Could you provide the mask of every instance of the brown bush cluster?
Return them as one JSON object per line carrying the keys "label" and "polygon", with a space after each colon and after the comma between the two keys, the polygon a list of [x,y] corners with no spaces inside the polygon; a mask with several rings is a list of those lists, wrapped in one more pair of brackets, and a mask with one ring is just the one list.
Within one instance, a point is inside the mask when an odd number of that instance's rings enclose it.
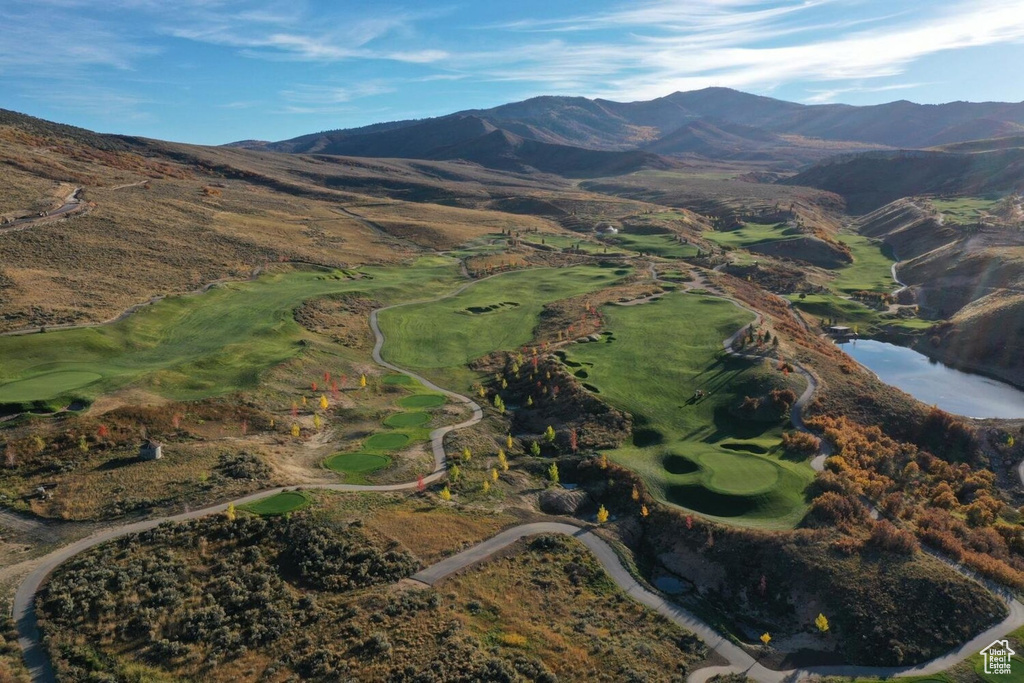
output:
{"label": "brown bush cluster", "polygon": [[[864,495],[908,532],[878,523],[871,530],[871,543],[894,551],[910,547],[909,531],[921,541],[990,578],[1017,588],[1024,588],[1024,530],[1017,524],[1020,514],[1001,499],[992,471],[963,462],[949,462],[914,444],[893,439],[876,427],[865,427],[846,418],[815,417],[813,423],[835,447],[835,454],[826,462],[828,472],[815,484],[820,492],[813,502],[809,520],[820,523],[855,524],[864,518],[857,510],[856,495]],[[941,411],[933,410],[921,427],[922,438],[946,445],[946,452],[956,459],[970,452],[973,436],[968,426]]]}

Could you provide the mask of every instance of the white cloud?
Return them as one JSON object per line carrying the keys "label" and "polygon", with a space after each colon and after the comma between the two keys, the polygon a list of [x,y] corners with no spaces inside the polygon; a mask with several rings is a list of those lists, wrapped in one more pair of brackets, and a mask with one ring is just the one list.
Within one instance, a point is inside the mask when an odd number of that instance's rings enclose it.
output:
{"label": "white cloud", "polygon": [[334,105],[366,97],[393,92],[396,88],[382,81],[363,81],[346,86],[312,85],[299,85],[279,93],[283,99],[293,104],[302,105]]}
{"label": "white cloud", "polygon": [[834,102],[841,95],[849,93],[866,92],[870,93],[877,92],[885,92],[912,89],[928,85],[927,83],[916,82],[914,83],[900,83],[881,86],[870,86],[856,85],[848,87],[842,87],[823,90],[811,90],[812,95],[804,99],[804,102],[811,104],[821,104]]}
{"label": "white cloud", "polygon": [[[441,64],[457,67],[485,80],[534,82],[549,91],[567,91],[617,99],[648,99],[675,91],[717,86],[766,90],[791,82],[832,83],[900,76],[916,60],[940,52],[1024,40],[1024,15],[1019,0],[975,0],[947,7],[932,5],[913,14],[889,16],[884,28],[862,30],[861,25],[871,17],[836,24],[825,40],[819,31],[813,40],[793,40],[791,36],[809,24],[792,25],[778,20],[826,2],[790,2],[773,10],[756,10],[754,0],[697,0],[693,3],[659,2],[603,15],[565,20],[575,31],[596,30],[616,25],[645,27],[647,35],[624,34],[617,40],[609,38],[606,30],[590,41],[575,35],[573,41],[549,40],[504,51],[456,55]],[[559,22],[521,22],[510,26],[511,30],[542,29]]]}

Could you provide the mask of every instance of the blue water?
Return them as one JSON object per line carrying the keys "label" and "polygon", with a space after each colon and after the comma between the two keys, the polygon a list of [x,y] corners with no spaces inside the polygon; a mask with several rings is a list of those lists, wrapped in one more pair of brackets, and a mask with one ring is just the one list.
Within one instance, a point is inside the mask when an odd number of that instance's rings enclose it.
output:
{"label": "blue water", "polygon": [[979,375],[961,371],[933,361],[912,349],[878,341],[862,339],[841,344],[843,350],[861,364],[871,370],[883,381],[902,390],[928,405],[935,405],[946,412],[976,418],[1024,418],[1024,392],[1008,384]]}

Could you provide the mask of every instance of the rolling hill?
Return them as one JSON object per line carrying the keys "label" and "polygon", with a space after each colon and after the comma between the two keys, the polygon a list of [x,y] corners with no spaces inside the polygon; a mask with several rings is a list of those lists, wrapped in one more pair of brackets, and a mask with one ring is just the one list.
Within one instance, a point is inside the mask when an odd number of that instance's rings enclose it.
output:
{"label": "rolling hill", "polygon": [[[952,103],[928,106],[904,101],[862,107],[838,104],[804,105],[722,88],[709,88],[690,92],[678,92],[648,101],[625,102],[579,97],[543,96],[486,109],[468,110],[432,119],[388,122],[354,129],[325,131],[279,142],[243,141],[233,145],[268,151],[434,159],[471,158],[484,166],[531,168],[580,176],[597,176],[605,165],[637,169],[663,166],[669,163],[651,156],[635,156],[636,149],[663,155],[767,161],[789,169],[836,152],[891,148],[920,148],[1024,132],[1024,103]],[[608,152],[634,152],[633,157],[574,157],[574,163],[553,165],[547,161],[551,155],[567,153],[569,147]],[[579,167],[583,161],[595,163],[597,168]],[[493,135],[498,130],[505,132],[504,141]]]}
{"label": "rolling hill", "polygon": [[[900,198],[925,194],[980,195],[1021,191],[1024,187],[1024,147],[1016,146],[1001,147],[997,141],[976,144],[979,151],[965,153],[941,150],[888,152],[876,152],[838,157],[818,164],[782,182],[786,184],[807,186],[837,193],[846,199],[848,211],[855,214],[867,213]],[[1019,143],[1022,138],[1011,138]]]}

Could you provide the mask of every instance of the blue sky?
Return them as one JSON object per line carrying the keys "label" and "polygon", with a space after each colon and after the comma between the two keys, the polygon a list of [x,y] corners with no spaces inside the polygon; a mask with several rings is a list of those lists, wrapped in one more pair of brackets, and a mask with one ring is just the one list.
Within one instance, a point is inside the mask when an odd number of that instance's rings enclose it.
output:
{"label": "blue sky", "polygon": [[296,0],[4,0],[0,6],[0,106],[97,130],[208,144],[251,138],[277,140],[315,131],[485,107],[543,94],[568,94],[631,101],[710,86],[725,86],[803,103],[873,104],[902,98],[929,104],[957,100],[1024,101],[1024,0],[652,0],[631,2],[549,0],[364,2]]}

